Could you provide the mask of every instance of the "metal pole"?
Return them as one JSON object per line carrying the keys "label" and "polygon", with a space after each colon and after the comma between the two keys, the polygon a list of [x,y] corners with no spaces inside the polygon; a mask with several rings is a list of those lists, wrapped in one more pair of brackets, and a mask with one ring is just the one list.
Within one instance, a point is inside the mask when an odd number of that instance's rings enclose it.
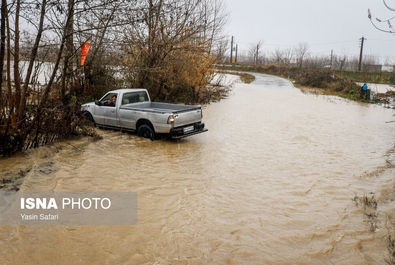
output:
{"label": "metal pole", "polygon": [[231,65],[233,62],[233,46],[234,38],[232,35],[231,42],[231,47],[230,60]]}
{"label": "metal pole", "polygon": [[239,62],[238,61],[238,44],[236,44],[236,48],[235,59],[235,63]]}
{"label": "metal pole", "polygon": [[364,41],[366,40],[363,36],[361,39],[360,54],[359,63],[358,70],[361,71],[362,69],[362,61],[363,57]]}
{"label": "metal pole", "polygon": [[257,44],[256,51],[256,64],[258,64],[259,52],[259,44]]}

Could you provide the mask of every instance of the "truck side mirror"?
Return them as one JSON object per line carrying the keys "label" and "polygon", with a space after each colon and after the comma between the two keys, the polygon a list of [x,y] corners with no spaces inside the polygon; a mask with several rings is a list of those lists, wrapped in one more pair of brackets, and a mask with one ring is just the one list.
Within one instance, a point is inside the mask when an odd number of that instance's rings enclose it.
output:
{"label": "truck side mirror", "polygon": [[96,100],[95,103],[95,105],[101,106],[102,105],[100,101],[98,100]]}

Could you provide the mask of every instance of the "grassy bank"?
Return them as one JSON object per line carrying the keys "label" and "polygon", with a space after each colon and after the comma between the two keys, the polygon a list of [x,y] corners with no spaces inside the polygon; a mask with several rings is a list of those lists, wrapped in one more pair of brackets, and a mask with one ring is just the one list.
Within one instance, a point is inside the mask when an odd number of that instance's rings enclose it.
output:
{"label": "grassy bank", "polygon": [[357,82],[366,83],[386,84],[395,85],[395,73],[393,72],[367,72],[361,71],[363,72],[351,71],[335,71],[336,74],[343,77],[349,78]]}
{"label": "grassy bank", "polygon": [[230,74],[239,76],[241,81],[244,83],[249,84],[255,81],[255,76],[244,72],[231,72],[231,73],[227,71],[223,71],[219,70],[220,71],[216,71],[217,73],[224,74]]}
{"label": "grassy bank", "polygon": [[[360,93],[360,87],[354,82],[361,82],[362,75],[361,75],[356,79],[347,76],[346,71],[342,74],[328,69],[321,69],[301,68],[290,66],[266,65],[268,66],[239,65],[234,66],[226,66],[219,68],[222,70],[229,70],[241,72],[246,71],[250,72],[270,74],[286,78],[292,80],[298,88],[305,91],[322,94],[335,95],[352,100],[364,102],[382,102],[382,99],[371,100],[367,100],[362,97]],[[363,82],[374,82],[373,76],[368,81],[364,80]]]}

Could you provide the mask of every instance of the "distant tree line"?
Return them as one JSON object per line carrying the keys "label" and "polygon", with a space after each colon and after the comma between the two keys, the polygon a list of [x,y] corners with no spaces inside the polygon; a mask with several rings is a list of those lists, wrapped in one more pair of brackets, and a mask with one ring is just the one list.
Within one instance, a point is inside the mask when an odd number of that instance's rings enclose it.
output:
{"label": "distant tree line", "polygon": [[[268,52],[265,50],[264,43],[260,41],[250,47],[246,53],[240,53],[239,56],[238,63],[243,63],[261,65],[268,65],[272,64],[282,66],[294,66],[300,68],[325,68],[343,71],[343,70],[356,71],[358,70],[359,58],[358,56],[342,56],[338,55],[329,51],[327,56],[317,55],[313,55],[310,51],[309,45],[306,43],[300,43],[294,47],[288,48],[276,48],[273,52]],[[381,71],[381,65],[378,57],[370,55],[364,55],[362,63],[362,71]],[[223,57],[223,63],[227,63],[229,61],[228,57]],[[390,65],[390,62],[385,63]]]}

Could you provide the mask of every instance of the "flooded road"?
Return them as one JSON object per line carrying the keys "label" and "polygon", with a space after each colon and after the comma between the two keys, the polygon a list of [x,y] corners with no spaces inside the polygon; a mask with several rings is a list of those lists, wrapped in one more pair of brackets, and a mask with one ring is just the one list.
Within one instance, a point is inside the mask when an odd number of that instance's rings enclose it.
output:
{"label": "flooded road", "polygon": [[[385,264],[388,257],[387,237],[395,223],[395,179],[394,158],[395,124],[386,122],[393,120],[394,111],[371,105],[361,104],[334,97],[303,94],[287,80],[265,75],[256,75],[256,81],[249,85],[236,82],[228,99],[204,107],[204,120],[210,132],[177,142],[144,140],[133,135],[110,131],[99,131],[105,139],[95,142],[85,140],[73,141],[35,150],[26,155],[0,161],[1,173],[16,172],[21,168],[31,167],[21,187],[24,191],[138,191],[138,225],[122,227],[101,226],[97,227],[0,227],[0,264]],[[356,195],[360,196],[373,191],[379,203],[376,231],[371,232],[362,208],[356,206],[352,199]]]}

